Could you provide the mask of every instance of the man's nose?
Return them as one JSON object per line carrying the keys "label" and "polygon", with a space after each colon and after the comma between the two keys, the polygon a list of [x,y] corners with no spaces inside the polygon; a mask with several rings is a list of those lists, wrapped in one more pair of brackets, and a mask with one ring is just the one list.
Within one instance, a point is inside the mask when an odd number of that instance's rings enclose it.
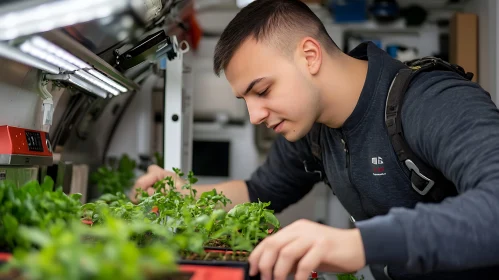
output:
{"label": "man's nose", "polygon": [[264,122],[268,116],[268,110],[263,107],[258,101],[248,100],[246,101],[250,118],[250,122],[255,125],[258,125]]}

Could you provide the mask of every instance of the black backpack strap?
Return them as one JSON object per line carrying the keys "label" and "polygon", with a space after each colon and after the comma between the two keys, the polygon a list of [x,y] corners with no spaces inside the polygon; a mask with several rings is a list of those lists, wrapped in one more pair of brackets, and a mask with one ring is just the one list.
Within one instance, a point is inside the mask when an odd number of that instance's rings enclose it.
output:
{"label": "black backpack strap", "polygon": [[392,144],[399,160],[409,169],[411,173],[410,177],[413,189],[418,193],[428,198],[428,200],[437,202],[442,200],[447,197],[457,195],[457,190],[453,184],[443,176],[441,172],[429,166],[424,162],[411,150],[404,137],[400,113],[405,94],[412,80],[419,74],[423,72],[435,70],[444,70],[456,72],[465,78],[471,80],[474,74],[467,73],[459,66],[448,63],[440,59],[432,57],[426,57],[421,59],[411,61],[406,63],[410,67],[399,70],[393,81],[388,93],[385,110],[385,121]]}

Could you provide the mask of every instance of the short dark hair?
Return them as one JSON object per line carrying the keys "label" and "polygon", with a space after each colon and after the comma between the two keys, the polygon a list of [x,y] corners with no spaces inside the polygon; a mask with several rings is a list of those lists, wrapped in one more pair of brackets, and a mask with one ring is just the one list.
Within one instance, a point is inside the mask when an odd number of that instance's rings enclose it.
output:
{"label": "short dark hair", "polygon": [[267,39],[270,44],[275,44],[281,49],[292,51],[294,46],[290,41],[300,35],[310,36],[320,42],[326,50],[331,53],[339,49],[327,32],[322,22],[306,4],[299,0],[256,0],[251,3],[239,11],[224,30],[215,48],[214,57],[214,71],[217,76],[226,68],[236,51],[245,40],[251,37],[258,41]]}

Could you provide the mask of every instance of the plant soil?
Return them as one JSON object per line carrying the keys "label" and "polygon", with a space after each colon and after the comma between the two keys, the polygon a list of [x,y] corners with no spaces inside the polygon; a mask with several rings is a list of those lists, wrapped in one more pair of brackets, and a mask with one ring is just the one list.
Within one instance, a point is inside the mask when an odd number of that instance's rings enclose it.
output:
{"label": "plant soil", "polygon": [[[213,239],[208,241],[207,241],[204,246],[209,249],[231,249],[230,245],[226,244],[224,241],[217,239]],[[262,241],[264,240],[262,239],[261,239],[255,244],[257,245]]]}
{"label": "plant soil", "polygon": [[209,252],[204,255],[194,254],[196,253],[185,255],[181,258],[184,260],[201,261],[228,261],[247,262],[248,260],[249,255],[245,252],[236,252],[229,251],[225,252]]}
{"label": "plant soil", "polygon": [[21,276],[21,274],[16,270],[9,270],[11,271],[4,272],[0,272],[0,280],[24,280],[25,278]]}
{"label": "plant soil", "polygon": [[204,244],[208,247],[225,248],[229,249],[230,247],[229,245],[225,243],[221,240],[217,239],[212,239],[214,240],[210,240]]}
{"label": "plant soil", "polygon": [[147,280],[190,280],[194,273],[190,272],[184,272],[178,271],[180,272],[174,272],[164,273],[156,275],[147,275]]}

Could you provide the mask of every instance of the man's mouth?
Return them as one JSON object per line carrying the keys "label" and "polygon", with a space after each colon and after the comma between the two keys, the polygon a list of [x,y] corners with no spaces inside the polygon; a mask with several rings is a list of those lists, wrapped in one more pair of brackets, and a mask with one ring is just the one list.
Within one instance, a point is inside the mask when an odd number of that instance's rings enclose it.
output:
{"label": "man's mouth", "polygon": [[277,133],[279,133],[282,129],[284,122],[285,121],[282,121],[270,127]]}

